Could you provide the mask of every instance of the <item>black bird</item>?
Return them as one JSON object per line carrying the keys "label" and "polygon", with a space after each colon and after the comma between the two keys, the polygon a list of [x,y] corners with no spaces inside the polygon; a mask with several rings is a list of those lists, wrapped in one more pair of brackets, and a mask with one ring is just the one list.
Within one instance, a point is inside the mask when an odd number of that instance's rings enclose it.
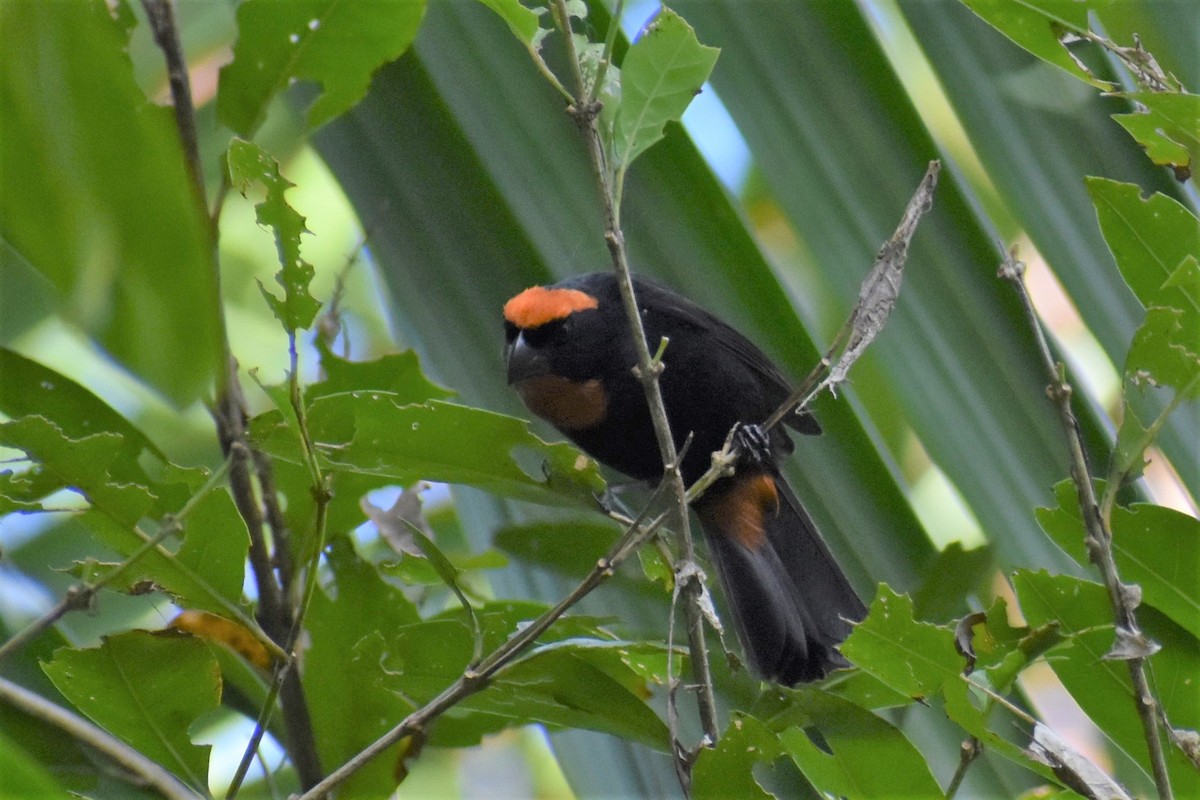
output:
{"label": "black bird", "polygon": [[[762,351],[736,330],[693,303],[649,279],[634,278],[635,292],[650,348],[668,336],[659,384],[677,448],[692,434],[694,439],[680,469],[688,485],[709,469],[712,452],[720,449],[736,424],[742,451],[734,476],[720,479],[694,504],[749,662],[761,677],[787,685],[816,680],[849,663],[835,649],[867,611],[779,470],[778,461],[793,452],[793,442],[781,426],[767,433],[758,425],[790,395],[789,381]],[[615,275],[598,271],[548,286],[529,287],[504,305],[508,380],[532,413],[544,418],[596,460],[638,480],[657,481],[662,476],[662,464],[643,390],[632,370],[637,360]],[[821,432],[812,416],[790,416],[787,423],[801,434]]]}

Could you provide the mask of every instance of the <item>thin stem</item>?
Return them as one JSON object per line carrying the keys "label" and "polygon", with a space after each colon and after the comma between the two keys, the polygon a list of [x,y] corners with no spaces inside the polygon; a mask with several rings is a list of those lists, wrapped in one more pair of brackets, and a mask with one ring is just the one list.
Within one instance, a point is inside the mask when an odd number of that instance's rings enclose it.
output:
{"label": "thin stem", "polygon": [[23,712],[58,728],[108,757],[143,783],[168,800],[196,800],[203,796],[184,784],[158,764],[86,719],[0,676],[0,699]]}
{"label": "thin stem", "polygon": [[184,151],[185,162],[193,186],[197,188],[201,208],[205,208],[203,175],[199,151],[199,142],[186,60],[174,16],[173,4],[168,0],[142,0],[155,42],[163,52],[172,96],[176,124]]}
{"label": "thin stem", "polygon": [[[681,562],[675,571],[685,579],[682,588],[693,676],[698,692],[698,706],[703,730],[709,743],[716,743],[720,734],[704,629],[704,618],[700,605],[704,590],[700,581],[687,506],[687,492],[679,468],[679,462],[658,380],[663,365],[654,361],[651,355],[634,291],[619,218],[619,202],[609,178],[603,146],[596,123],[597,105],[592,103],[573,110],[587,143],[593,174],[604,208],[605,238],[613,263],[638,361],[637,372],[647,399],[664,471],[662,480],[666,481],[675,501],[674,529]],[[556,20],[563,32],[571,70],[576,83],[576,97],[587,98],[588,92],[575,47],[565,0],[555,0]]]}
{"label": "thin stem", "polygon": [[962,742],[960,753],[960,762],[946,790],[945,795],[945,800],[953,800],[965,777],[968,769],[983,751],[982,744],[978,738],[972,736]]}
{"label": "thin stem", "polygon": [[[1076,487],[1086,533],[1085,542],[1092,562],[1098,569],[1109,596],[1118,635],[1148,651],[1150,647],[1139,627],[1135,612],[1136,601],[1121,581],[1113,554],[1111,533],[1099,507],[1081,433],[1071,406],[1071,388],[1064,379],[1062,365],[1055,362],[1023,280],[1024,266],[1010,253],[999,270],[1000,276],[1012,283],[1021,302],[1028,323],[1035,336],[1041,361],[1049,381],[1047,393],[1056,406],[1067,440],[1071,475]],[[1156,717],[1157,702],[1149,686],[1145,670],[1145,655],[1132,654],[1125,657],[1133,686],[1134,704],[1142,724],[1157,789],[1162,800],[1171,800],[1173,795]]]}
{"label": "thin stem", "polygon": [[122,562],[91,582],[86,582],[69,587],[62,600],[53,608],[31,623],[0,646],[0,661],[23,647],[69,612],[89,608],[93,598],[100,590],[117,579],[145,555],[161,543],[181,530],[183,521],[201,499],[205,496],[223,480],[230,464],[227,459],[220,468],[213,472],[200,490],[190,498],[180,511],[163,519],[157,534],[149,538]]}
{"label": "thin stem", "polygon": [[616,0],[611,16],[604,47],[597,68],[597,72],[591,88],[584,104],[589,105],[595,103],[606,79],[607,71],[612,61],[618,31],[620,27],[620,20],[624,10],[624,0]]}

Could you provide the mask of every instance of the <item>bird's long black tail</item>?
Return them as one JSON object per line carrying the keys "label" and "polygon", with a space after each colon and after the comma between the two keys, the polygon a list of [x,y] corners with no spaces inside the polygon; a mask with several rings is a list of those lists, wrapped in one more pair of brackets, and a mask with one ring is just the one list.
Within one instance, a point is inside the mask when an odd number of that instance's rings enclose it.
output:
{"label": "bird's long black tail", "polygon": [[834,648],[848,636],[853,621],[862,620],[867,610],[818,533],[812,521],[782,477],[766,472],[749,472],[717,485],[696,506],[740,639],[753,669],[765,679],[788,685],[817,680],[848,663]]}

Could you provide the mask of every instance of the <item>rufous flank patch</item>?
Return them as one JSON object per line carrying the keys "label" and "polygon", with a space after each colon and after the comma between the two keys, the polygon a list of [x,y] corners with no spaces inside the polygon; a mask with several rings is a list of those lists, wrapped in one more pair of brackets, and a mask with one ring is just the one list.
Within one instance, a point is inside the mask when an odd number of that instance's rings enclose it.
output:
{"label": "rufous flank patch", "polygon": [[719,530],[726,535],[734,538],[750,550],[758,550],[766,541],[766,518],[768,514],[772,516],[779,513],[779,498],[773,477],[766,473],[749,477],[735,478],[733,487],[720,497],[712,514]]}
{"label": "rufous flank patch", "polygon": [[509,299],[503,309],[505,319],[520,329],[531,329],[552,321],[562,319],[577,311],[598,308],[598,299],[580,290],[534,286]]}

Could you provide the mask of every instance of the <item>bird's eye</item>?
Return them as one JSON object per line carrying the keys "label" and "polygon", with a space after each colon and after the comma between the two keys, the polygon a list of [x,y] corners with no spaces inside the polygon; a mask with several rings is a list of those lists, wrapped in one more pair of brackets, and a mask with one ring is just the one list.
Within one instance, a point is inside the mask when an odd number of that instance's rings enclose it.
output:
{"label": "bird's eye", "polygon": [[548,341],[550,333],[550,324],[544,324],[533,328],[529,328],[522,331],[523,338],[527,345],[531,347],[539,347]]}

